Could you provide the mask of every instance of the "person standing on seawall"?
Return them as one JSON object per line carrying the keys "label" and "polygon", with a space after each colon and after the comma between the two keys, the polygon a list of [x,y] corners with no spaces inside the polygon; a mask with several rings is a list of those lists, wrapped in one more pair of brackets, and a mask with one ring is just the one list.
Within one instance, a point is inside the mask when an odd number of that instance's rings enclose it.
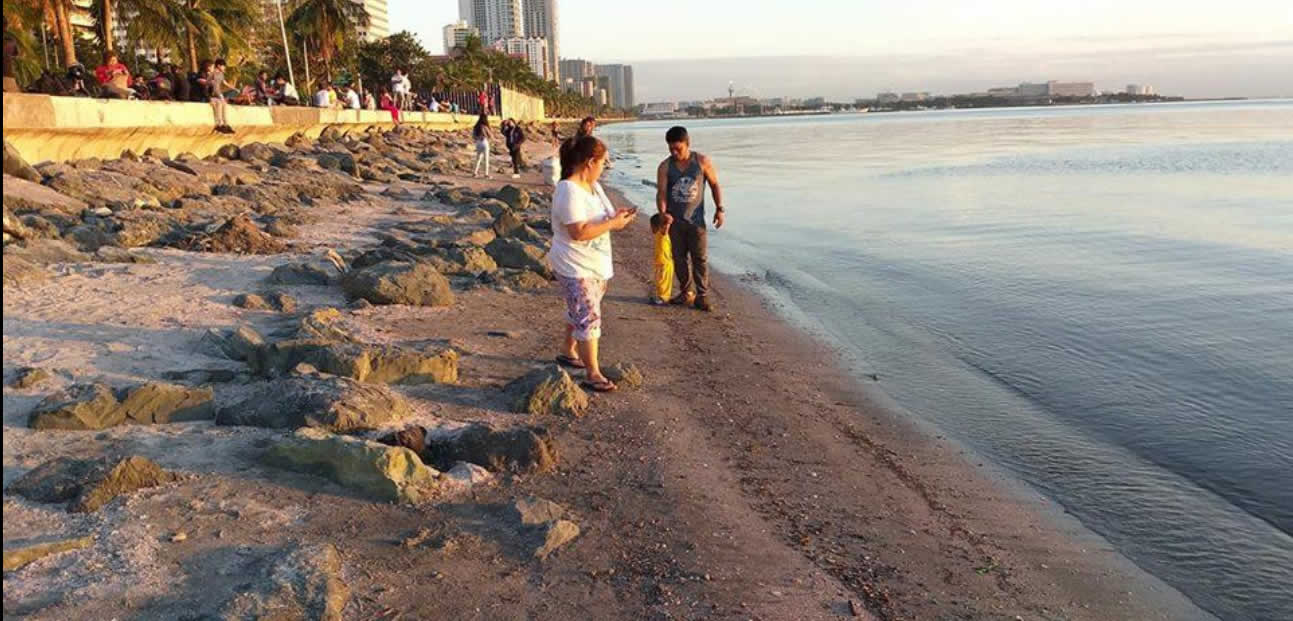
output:
{"label": "person standing on seawall", "polygon": [[710,158],[691,150],[688,132],[684,127],[674,126],[666,132],[666,141],[671,155],[659,165],[657,173],[657,208],[669,229],[675,273],[680,285],[680,294],[669,302],[676,305],[694,305],[697,309],[708,312],[714,309],[709,293],[707,258],[707,232],[705,218],[704,187],[708,183],[715,203],[714,225],[717,230],[724,225],[724,206],[716,168]]}

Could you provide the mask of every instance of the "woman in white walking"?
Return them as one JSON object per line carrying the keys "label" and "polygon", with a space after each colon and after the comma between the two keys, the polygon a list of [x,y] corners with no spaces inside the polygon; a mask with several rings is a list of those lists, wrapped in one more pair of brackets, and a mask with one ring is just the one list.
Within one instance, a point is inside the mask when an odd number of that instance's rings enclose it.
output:
{"label": "woman in white walking", "polygon": [[485,179],[490,177],[490,138],[491,134],[488,117],[482,113],[473,129],[473,137],[476,148],[476,157],[473,177],[481,176],[482,166]]}

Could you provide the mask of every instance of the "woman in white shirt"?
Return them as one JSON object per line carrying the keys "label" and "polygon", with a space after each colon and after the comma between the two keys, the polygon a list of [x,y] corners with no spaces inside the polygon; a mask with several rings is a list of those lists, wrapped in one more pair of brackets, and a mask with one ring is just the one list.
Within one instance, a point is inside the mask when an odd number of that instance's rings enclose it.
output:
{"label": "woman in white shirt", "polygon": [[601,302],[613,273],[610,232],[623,230],[635,219],[636,210],[614,208],[598,181],[606,166],[606,147],[599,139],[588,136],[568,141],[561,149],[562,180],[557,184],[552,202],[551,219],[554,234],[548,258],[567,306],[567,324],[562,354],[557,357],[557,362],[565,366],[586,369],[585,388],[598,392],[612,392],[617,386],[602,374],[598,360],[598,343],[601,332]]}

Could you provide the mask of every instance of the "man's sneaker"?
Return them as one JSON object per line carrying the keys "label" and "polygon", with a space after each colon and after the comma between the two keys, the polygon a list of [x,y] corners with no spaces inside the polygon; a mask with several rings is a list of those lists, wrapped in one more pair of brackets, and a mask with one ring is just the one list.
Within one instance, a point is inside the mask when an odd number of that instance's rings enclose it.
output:
{"label": "man's sneaker", "polygon": [[674,305],[686,306],[694,304],[695,299],[694,294],[690,292],[685,292],[669,300],[669,304]]}
{"label": "man's sneaker", "polygon": [[695,309],[706,312],[712,312],[714,309],[714,307],[707,298],[703,297],[699,297],[695,302]]}

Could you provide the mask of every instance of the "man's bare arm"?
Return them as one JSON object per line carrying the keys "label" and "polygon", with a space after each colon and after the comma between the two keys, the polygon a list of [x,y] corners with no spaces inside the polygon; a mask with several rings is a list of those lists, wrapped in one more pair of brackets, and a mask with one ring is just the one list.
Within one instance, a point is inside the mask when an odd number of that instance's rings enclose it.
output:
{"label": "man's bare arm", "polygon": [[657,188],[656,205],[659,213],[664,214],[667,210],[667,197],[666,193],[668,180],[667,169],[668,160],[658,165],[656,184]]}
{"label": "man's bare arm", "polygon": [[701,163],[701,167],[707,183],[709,184],[716,207],[721,210],[724,206],[721,187],[719,183],[716,167],[711,158],[707,156],[702,156]]}

